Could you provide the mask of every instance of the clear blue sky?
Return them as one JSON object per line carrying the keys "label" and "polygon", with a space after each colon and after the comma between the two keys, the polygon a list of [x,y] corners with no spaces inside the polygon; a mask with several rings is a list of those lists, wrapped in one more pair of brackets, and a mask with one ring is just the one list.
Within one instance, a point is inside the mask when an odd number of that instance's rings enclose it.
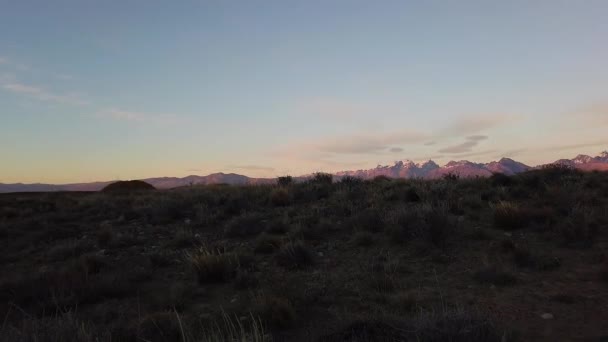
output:
{"label": "clear blue sky", "polygon": [[364,168],[405,159],[420,161],[432,158],[440,163],[462,159],[489,161],[505,156],[533,164],[582,153],[595,154],[608,148],[608,1],[332,1],[172,1],[0,0],[0,182],[67,182],[233,172],[259,177]]}

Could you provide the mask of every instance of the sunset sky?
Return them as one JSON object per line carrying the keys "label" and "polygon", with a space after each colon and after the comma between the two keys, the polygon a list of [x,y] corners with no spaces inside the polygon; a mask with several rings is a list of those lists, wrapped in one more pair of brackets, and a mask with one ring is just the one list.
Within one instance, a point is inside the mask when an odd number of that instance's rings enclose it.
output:
{"label": "sunset sky", "polygon": [[608,1],[404,1],[312,0],[300,1],[178,1],[0,0],[0,182],[57,182],[61,183],[232,172],[258,177],[367,168],[406,159],[421,161],[431,158],[441,164],[454,160],[489,161],[508,156],[531,165],[582,154],[595,155],[608,148]]}

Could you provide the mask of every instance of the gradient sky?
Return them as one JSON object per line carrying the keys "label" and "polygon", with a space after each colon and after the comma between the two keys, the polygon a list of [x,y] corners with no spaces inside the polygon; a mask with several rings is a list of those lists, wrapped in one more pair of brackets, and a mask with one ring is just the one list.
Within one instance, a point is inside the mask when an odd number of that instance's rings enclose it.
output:
{"label": "gradient sky", "polygon": [[0,0],[0,182],[51,182],[56,183],[232,172],[255,176],[299,175],[312,172],[367,168],[404,159],[422,161],[431,158],[440,163],[455,160],[489,161],[507,156],[533,165],[583,153],[594,155],[608,148],[608,1],[360,1],[354,0],[280,1],[24,0]]}

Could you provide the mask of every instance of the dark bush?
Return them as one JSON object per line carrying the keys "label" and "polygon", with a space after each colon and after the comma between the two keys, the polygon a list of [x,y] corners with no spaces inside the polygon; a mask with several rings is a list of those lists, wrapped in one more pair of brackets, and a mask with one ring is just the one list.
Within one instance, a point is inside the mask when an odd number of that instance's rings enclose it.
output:
{"label": "dark bush", "polygon": [[225,233],[226,237],[232,238],[241,237],[249,237],[257,235],[262,232],[265,228],[265,217],[259,214],[250,213],[237,217],[236,217],[228,222],[225,228]]}
{"label": "dark bush", "polygon": [[305,245],[301,242],[290,242],[283,246],[277,256],[277,260],[280,265],[287,268],[302,269],[314,265],[315,261],[315,256],[313,252]]}
{"label": "dark bush", "polygon": [[481,283],[491,284],[498,286],[505,286],[514,285],[517,281],[516,277],[510,273],[500,270],[496,268],[486,268],[479,271],[474,274],[474,279]]}
{"label": "dark bush", "polygon": [[155,187],[143,181],[137,180],[131,181],[119,181],[108,185],[102,189],[102,192],[109,193],[123,193],[136,192],[156,190]]}
{"label": "dark bush", "polygon": [[293,182],[293,177],[291,176],[282,176],[277,178],[277,184],[282,187],[286,187],[292,184]]}
{"label": "dark bush", "polygon": [[269,325],[277,329],[284,329],[293,326],[297,318],[295,309],[289,300],[285,298],[274,296],[261,294],[256,297],[254,311],[259,317]]}
{"label": "dark bush", "polygon": [[200,249],[187,255],[188,258],[195,271],[199,284],[227,282],[232,279],[235,275],[238,265],[237,258],[234,256],[229,254],[225,254],[218,251],[210,251],[204,248]]}

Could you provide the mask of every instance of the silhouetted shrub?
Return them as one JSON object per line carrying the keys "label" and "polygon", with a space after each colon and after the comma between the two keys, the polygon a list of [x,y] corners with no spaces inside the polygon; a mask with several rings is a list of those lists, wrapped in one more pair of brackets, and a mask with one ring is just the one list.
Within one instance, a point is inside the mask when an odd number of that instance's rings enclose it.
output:
{"label": "silhouetted shrub", "polygon": [[513,178],[502,173],[494,173],[490,176],[489,180],[492,185],[496,187],[497,186],[509,186],[513,184],[514,183],[514,179]]}
{"label": "silhouetted shrub", "polygon": [[363,184],[363,180],[360,178],[352,176],[345,176],[340,180],[340,184],[350,188]]}
{"label": "silhouetted shrub", "polygon": [[282,187],[286,187],[292,184],[293,183],[293,179],[292,176],[282,176],[277,178],[277,184]]}
{"label": "silhouetted shrub", "polygon": [[326,184],[324,185],[332,184],[333,180],[333,175],[328,173],[316,172],[313,176],[310,181],[314,183],[321,184]]}

